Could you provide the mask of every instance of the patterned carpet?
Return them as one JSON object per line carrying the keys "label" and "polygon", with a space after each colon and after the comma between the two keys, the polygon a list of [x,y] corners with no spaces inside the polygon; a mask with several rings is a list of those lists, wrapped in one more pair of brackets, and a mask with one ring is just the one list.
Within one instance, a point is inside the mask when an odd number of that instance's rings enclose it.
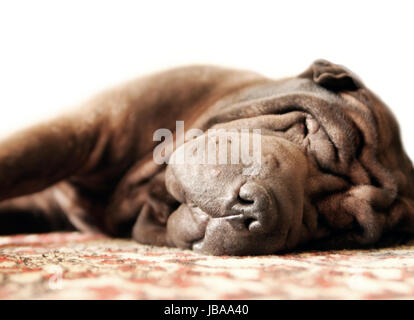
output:
{"label": "patterned carpet", "polygon": [[313,252],[254,257],[217,257],[200,255],[190,251],[141,245],[129,240],[111,239],[98,235],[74,233],[54,233],[39,235],[20,235],[0,238],[0,299],[391,299],[414,299],[414,246],[409,245],[375,250]]}

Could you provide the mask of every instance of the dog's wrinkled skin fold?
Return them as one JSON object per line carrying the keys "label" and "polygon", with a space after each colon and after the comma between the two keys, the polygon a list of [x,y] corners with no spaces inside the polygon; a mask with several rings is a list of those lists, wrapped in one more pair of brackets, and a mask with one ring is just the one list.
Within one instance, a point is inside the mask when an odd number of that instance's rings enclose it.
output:
{"label": "dog's wrinkled skin fold", "polygon": [[[373,245],[390,232],[412,233],[414,229],[414,182],[413,167],[402,147],[397,123],[390,111],[355,75],[345,68],[320,59],[298,76],[280,80],[272,80],[251,72],[200,66],[180,68],[142,78],[104,93],[73,112],[14,134],[0,141],[0,233],[44,231],[73,225],[80,230],[95,231],[100,230],[115,236],[130,236],[142,243],[190,248],[203,253],[219,255],[267,254],[290,249],[309,243],[323,243],[332,247]],[[153,132],[161,127],[174,130],[176,120],[185,120],[185,129],[198,128],[205,131],[210,128],[239,129],[261,129],[261,165],[257,175],[242,175],[243,165],[181,164],[158,165],[153,162],[153,151],[159,142],[153,140]],[[191,148],[196,140],[191,140],[178,148],[172,156]]]}

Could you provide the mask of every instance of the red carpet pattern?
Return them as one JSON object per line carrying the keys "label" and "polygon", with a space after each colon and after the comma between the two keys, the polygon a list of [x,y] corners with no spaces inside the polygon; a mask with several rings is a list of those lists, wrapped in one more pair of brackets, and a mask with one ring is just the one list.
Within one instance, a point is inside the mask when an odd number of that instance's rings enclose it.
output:
{"label": "red carpet pattern", "polygon": [[300,253],[253,257],[217,257],[200,255],[191,251],[142,245],[130,240],[112,239],[97,235],[75,233],[54,233],[39,235],[23,235],[0,237],[0,299],[410,299],[414,298],[414,246],[409,245],[375,250],[354,250]]}

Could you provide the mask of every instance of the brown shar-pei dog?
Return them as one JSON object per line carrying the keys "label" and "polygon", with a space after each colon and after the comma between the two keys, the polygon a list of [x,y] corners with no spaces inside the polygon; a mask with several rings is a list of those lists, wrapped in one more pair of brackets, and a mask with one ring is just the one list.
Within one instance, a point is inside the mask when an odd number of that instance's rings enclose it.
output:
{"label": "brown shar-pei dog", "polygon": [[[222,255],[270,254],[314,243],[337,247],[366,246],[376,244],[388,234],[411,234],[414,230],[414,180],[412,163],[403,150],[396,121],[389,109],[350,70],[320,59],[299,76],[278,80],[269,79],[255,73],[208,66],[185,67],[147,76],[105,92],[74,111],[9,136],[0,142],[0,233],[37,232],[64,229],[71,225],[82,231],[102,231],[114,236],[130,236],[142,243],[190,248],[202,253]],[[161,127],[175,131],[177,119],[184,121],[186,130],[197,128],[205,131],[210,128],[239,130],[244,129],[260,129],[261,144],[260,167],[257,174],[242,174],[245,164],[154,163],[154,151],[161,141],[154,141],[154,132]],[[187,141],[172,154],[172,159],[181,150],[189,150],[199,138]],[[162,154],[168,157],[167,147]]]}

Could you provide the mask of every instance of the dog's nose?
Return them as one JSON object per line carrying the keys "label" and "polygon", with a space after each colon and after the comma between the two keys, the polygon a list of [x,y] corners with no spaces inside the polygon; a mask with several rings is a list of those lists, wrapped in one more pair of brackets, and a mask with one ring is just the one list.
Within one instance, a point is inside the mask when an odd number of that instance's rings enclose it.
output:
{"label": "dog's nose", "polygon": [[258,233],[264,233],[273,226],[273,223],[276,217],[276,211],[272,203],[272,200],[267,190],[262,186],[254,182],[247,182],[241,186],[236,199],[233,203],[231,210],[233,216],[229,216],[228,218],[238,225],[239,228],[245,228],[251,232]]}

